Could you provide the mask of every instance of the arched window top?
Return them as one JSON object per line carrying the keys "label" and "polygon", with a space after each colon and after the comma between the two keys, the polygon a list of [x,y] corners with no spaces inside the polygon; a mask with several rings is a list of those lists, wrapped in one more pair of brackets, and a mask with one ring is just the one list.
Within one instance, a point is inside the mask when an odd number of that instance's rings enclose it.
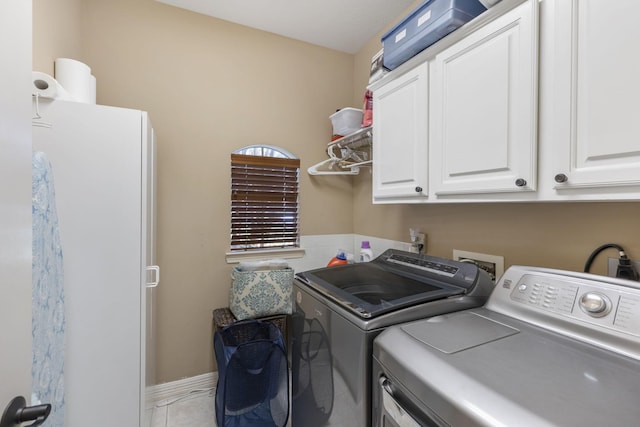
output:
{"label": "arched window top", "polygon": [[279,147],[268,145],[257,144],[244,147],[233,152],[235,154],[249,155],[258,156],[269,157],[282,158],[297,159],[297,157],[291,153],[284,149]]}

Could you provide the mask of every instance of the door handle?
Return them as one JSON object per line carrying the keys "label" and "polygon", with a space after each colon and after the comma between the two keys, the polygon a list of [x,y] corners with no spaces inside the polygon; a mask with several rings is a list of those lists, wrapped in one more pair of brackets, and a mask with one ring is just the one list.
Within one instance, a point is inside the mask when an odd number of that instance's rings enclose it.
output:
{"label": "door handle", "polygon": [[35,422],[25,427],[33,427],[41,425],[48,417],[51,411],[51,404],[44,404],[27,407],[25,398],[21,396],[17,396],[8,404],[0,421],[0,427],[20,427],[22,423],[31,421]]}
{"label": "door handle", "polygon": [[420,425],[407,411],[393,395],[393,390],[389,381],[385,377],[381,377],[379,381],[381,388],[381,405],[382,409],[380,414],[381,418],[381,422],[384,419],[385,415],[393,420],[395,425],[402,427],[420,427]]}
{"label": "door handle", "polygon": [[146,287],[151,288],[157,287],[159,283],[160,279],[160,270],[159,266],[155,265],[151,266],[147,266],[146,269],[147,272],[153,272],[154,274],[154,280],[146,283]]}

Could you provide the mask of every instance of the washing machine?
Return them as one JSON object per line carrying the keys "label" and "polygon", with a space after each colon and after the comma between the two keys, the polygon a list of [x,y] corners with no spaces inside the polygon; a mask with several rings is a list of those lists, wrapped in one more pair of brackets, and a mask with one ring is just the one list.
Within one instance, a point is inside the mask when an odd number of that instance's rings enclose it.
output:
{"label": "washing machine", "polygon": [[370,262],[323,268],[295,274],[294,287],[295,310],[292,316],[291,363],[292,369],[292,426],[297,427],[345,426],[352,427],[367,427],[371,425],[372,351],[374,338],[388,327],[445,313],[449,313],[484,305],[494,286],[493,282],[487,273],[473,264],[391,249]]}

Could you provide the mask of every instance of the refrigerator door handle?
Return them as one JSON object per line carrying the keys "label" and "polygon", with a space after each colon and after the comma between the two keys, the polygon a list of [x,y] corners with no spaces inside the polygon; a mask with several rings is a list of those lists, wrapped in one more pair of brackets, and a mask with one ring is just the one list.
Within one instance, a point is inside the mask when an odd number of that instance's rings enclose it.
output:
{"label": "refrigerator door handle", "polygon": [[158,286],[160,279],[160,270],[159,266],[155,265],[151,266],[147,266],[146,269],[147,272],[154,272],[154,280],[151,281],[146,283],[146,287],[149,288],[154,288]]}

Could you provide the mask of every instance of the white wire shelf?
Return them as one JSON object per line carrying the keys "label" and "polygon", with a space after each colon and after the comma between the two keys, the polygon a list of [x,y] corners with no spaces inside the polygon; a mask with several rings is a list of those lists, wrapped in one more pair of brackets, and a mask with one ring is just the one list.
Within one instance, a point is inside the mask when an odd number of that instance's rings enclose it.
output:
{"label": "white wire shelf", "polygon": [[330,157],[310,167],[307,170],[310,175],[355,175],[359,174],[360,168],[370,166],[372,162],[371,157],[372,131],[372,126],[361,129],[353,133],[330,142],[327,147],[327,153]]}

